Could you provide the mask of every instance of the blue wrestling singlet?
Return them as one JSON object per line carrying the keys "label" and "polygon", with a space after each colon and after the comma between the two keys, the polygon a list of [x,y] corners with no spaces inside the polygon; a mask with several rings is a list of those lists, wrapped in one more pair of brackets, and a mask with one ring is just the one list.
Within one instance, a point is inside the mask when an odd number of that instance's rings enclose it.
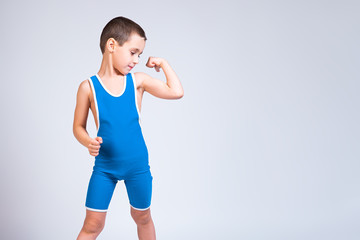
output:
{"label": "blue wrestling singlet", "polygon": [[148,158],[148,151],[142,134],[140,113],[137,105],[136,96],[136,85],[133,73],[128,73],[124,78],[124,83],[123,92],[119,95],[115,95],[108,91],[97,73],[89,79],[95,102],[98,126],[97,136],[102,137],[103,143],[100,144],[99,154],[95,157],[95,161],[92,174],[89,183],[85,205],[87,209],[94,211],[106,212],[108,208],[116,185],[118,181],[124,180],[126,187],[130,205],[135,209],[140,210],[145,210],[149,208],[151,203],[152,187],[152,182],[153,178],[150,169]]}

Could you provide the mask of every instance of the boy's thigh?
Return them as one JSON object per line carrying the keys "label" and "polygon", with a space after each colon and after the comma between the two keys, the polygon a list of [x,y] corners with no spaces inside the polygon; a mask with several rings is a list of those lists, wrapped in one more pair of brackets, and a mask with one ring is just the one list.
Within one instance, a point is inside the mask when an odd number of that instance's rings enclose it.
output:
{"label": "boy's thigh", "polygon": [[115,187],[118,181],[112,177],[108,174],[101,172],[93,171],[92,175],[89,182],[86,200],[86,205],[85,203],[86,208],[92,212],[106,212],[110,203]]}
{"label": "boy's thigh", "polygon": [[146,172],[139,174],[134,175],[124,180],[129,199],[130,205],[137,210],[145,210],[149,208],[151,204],[152,190],[152,184],[153,178],[150,171],[146,171]]}

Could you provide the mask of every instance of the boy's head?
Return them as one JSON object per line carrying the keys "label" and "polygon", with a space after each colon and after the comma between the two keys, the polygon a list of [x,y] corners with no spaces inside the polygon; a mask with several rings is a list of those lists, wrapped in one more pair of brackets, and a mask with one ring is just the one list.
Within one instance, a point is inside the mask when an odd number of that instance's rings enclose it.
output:
{"label": "boy's head", "polygon": [[103,30],[101,34],[100,41],[100,48],[103,55],[105,51],[106,44],[109,38],[114,38],[121,47],[125,42],[129,40],[130,36],[135,33],[141,37],[146,41],[147,39],[144,31],[138,24],[131,20],[127,18],[121,16],[113,19],[109,22],[106,25]]}
{"label": "boy's head", "polygon": [[147,39],[144,31],[138,24],[131,20],[127,18],[121,16],[113,19],[105,26],[102,32],[100,39],[100,47],[101,51],[104,56],[109,54],[112,59],[113,66],[122,73],[129,72],[138,62],[139,55],[142,53],[145,46],[145,42]]}

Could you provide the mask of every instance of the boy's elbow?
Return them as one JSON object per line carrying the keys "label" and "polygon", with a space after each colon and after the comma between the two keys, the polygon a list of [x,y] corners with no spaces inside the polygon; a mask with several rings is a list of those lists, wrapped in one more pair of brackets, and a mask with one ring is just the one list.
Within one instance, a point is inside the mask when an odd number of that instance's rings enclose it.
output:
{"label": "boy's elbow", "polygon": [[182,92],[178,92],[176,95],[176,99],[179,99],[183,97],[184,95],[184,91],[180,91]]}
{"label": "boy's elbow", "polygon": [[180,93],[182,94],[179,94],[178,99],[182,98],[184,95],[184,93]]}
{"label": "boy's elbow", "polygon": [[75,125],[73,125],[73,134],[76,138],[76,131],[77,129]]}
{"label": "boy's elbow", "polygon": [[77,138],[79,131],[79,129],[81,126],[74,124],[73,127],[73,134],[75,137],[76,138]]}

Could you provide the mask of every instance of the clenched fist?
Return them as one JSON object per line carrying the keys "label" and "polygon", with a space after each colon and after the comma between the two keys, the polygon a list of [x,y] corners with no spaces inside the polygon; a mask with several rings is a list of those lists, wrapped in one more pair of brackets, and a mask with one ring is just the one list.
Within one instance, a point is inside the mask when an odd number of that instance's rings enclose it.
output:
{"label": "clenched fist", "polygon": [[146,66],[150,68],[155,67],[155,69],[158,73],[159,72],[161,67],[162,67],[161,65],[165,60],[163,58],[155,57],[149,57],[148,62],[147,60]]}
{"label": "clenched fist", "polygon": [[103,142],[101,137],[96,137],[95,139],[91,139],[90,143],[88,147],[88,148],[90,155],[95,156],[97,156],[99,154],[100,144]]}

